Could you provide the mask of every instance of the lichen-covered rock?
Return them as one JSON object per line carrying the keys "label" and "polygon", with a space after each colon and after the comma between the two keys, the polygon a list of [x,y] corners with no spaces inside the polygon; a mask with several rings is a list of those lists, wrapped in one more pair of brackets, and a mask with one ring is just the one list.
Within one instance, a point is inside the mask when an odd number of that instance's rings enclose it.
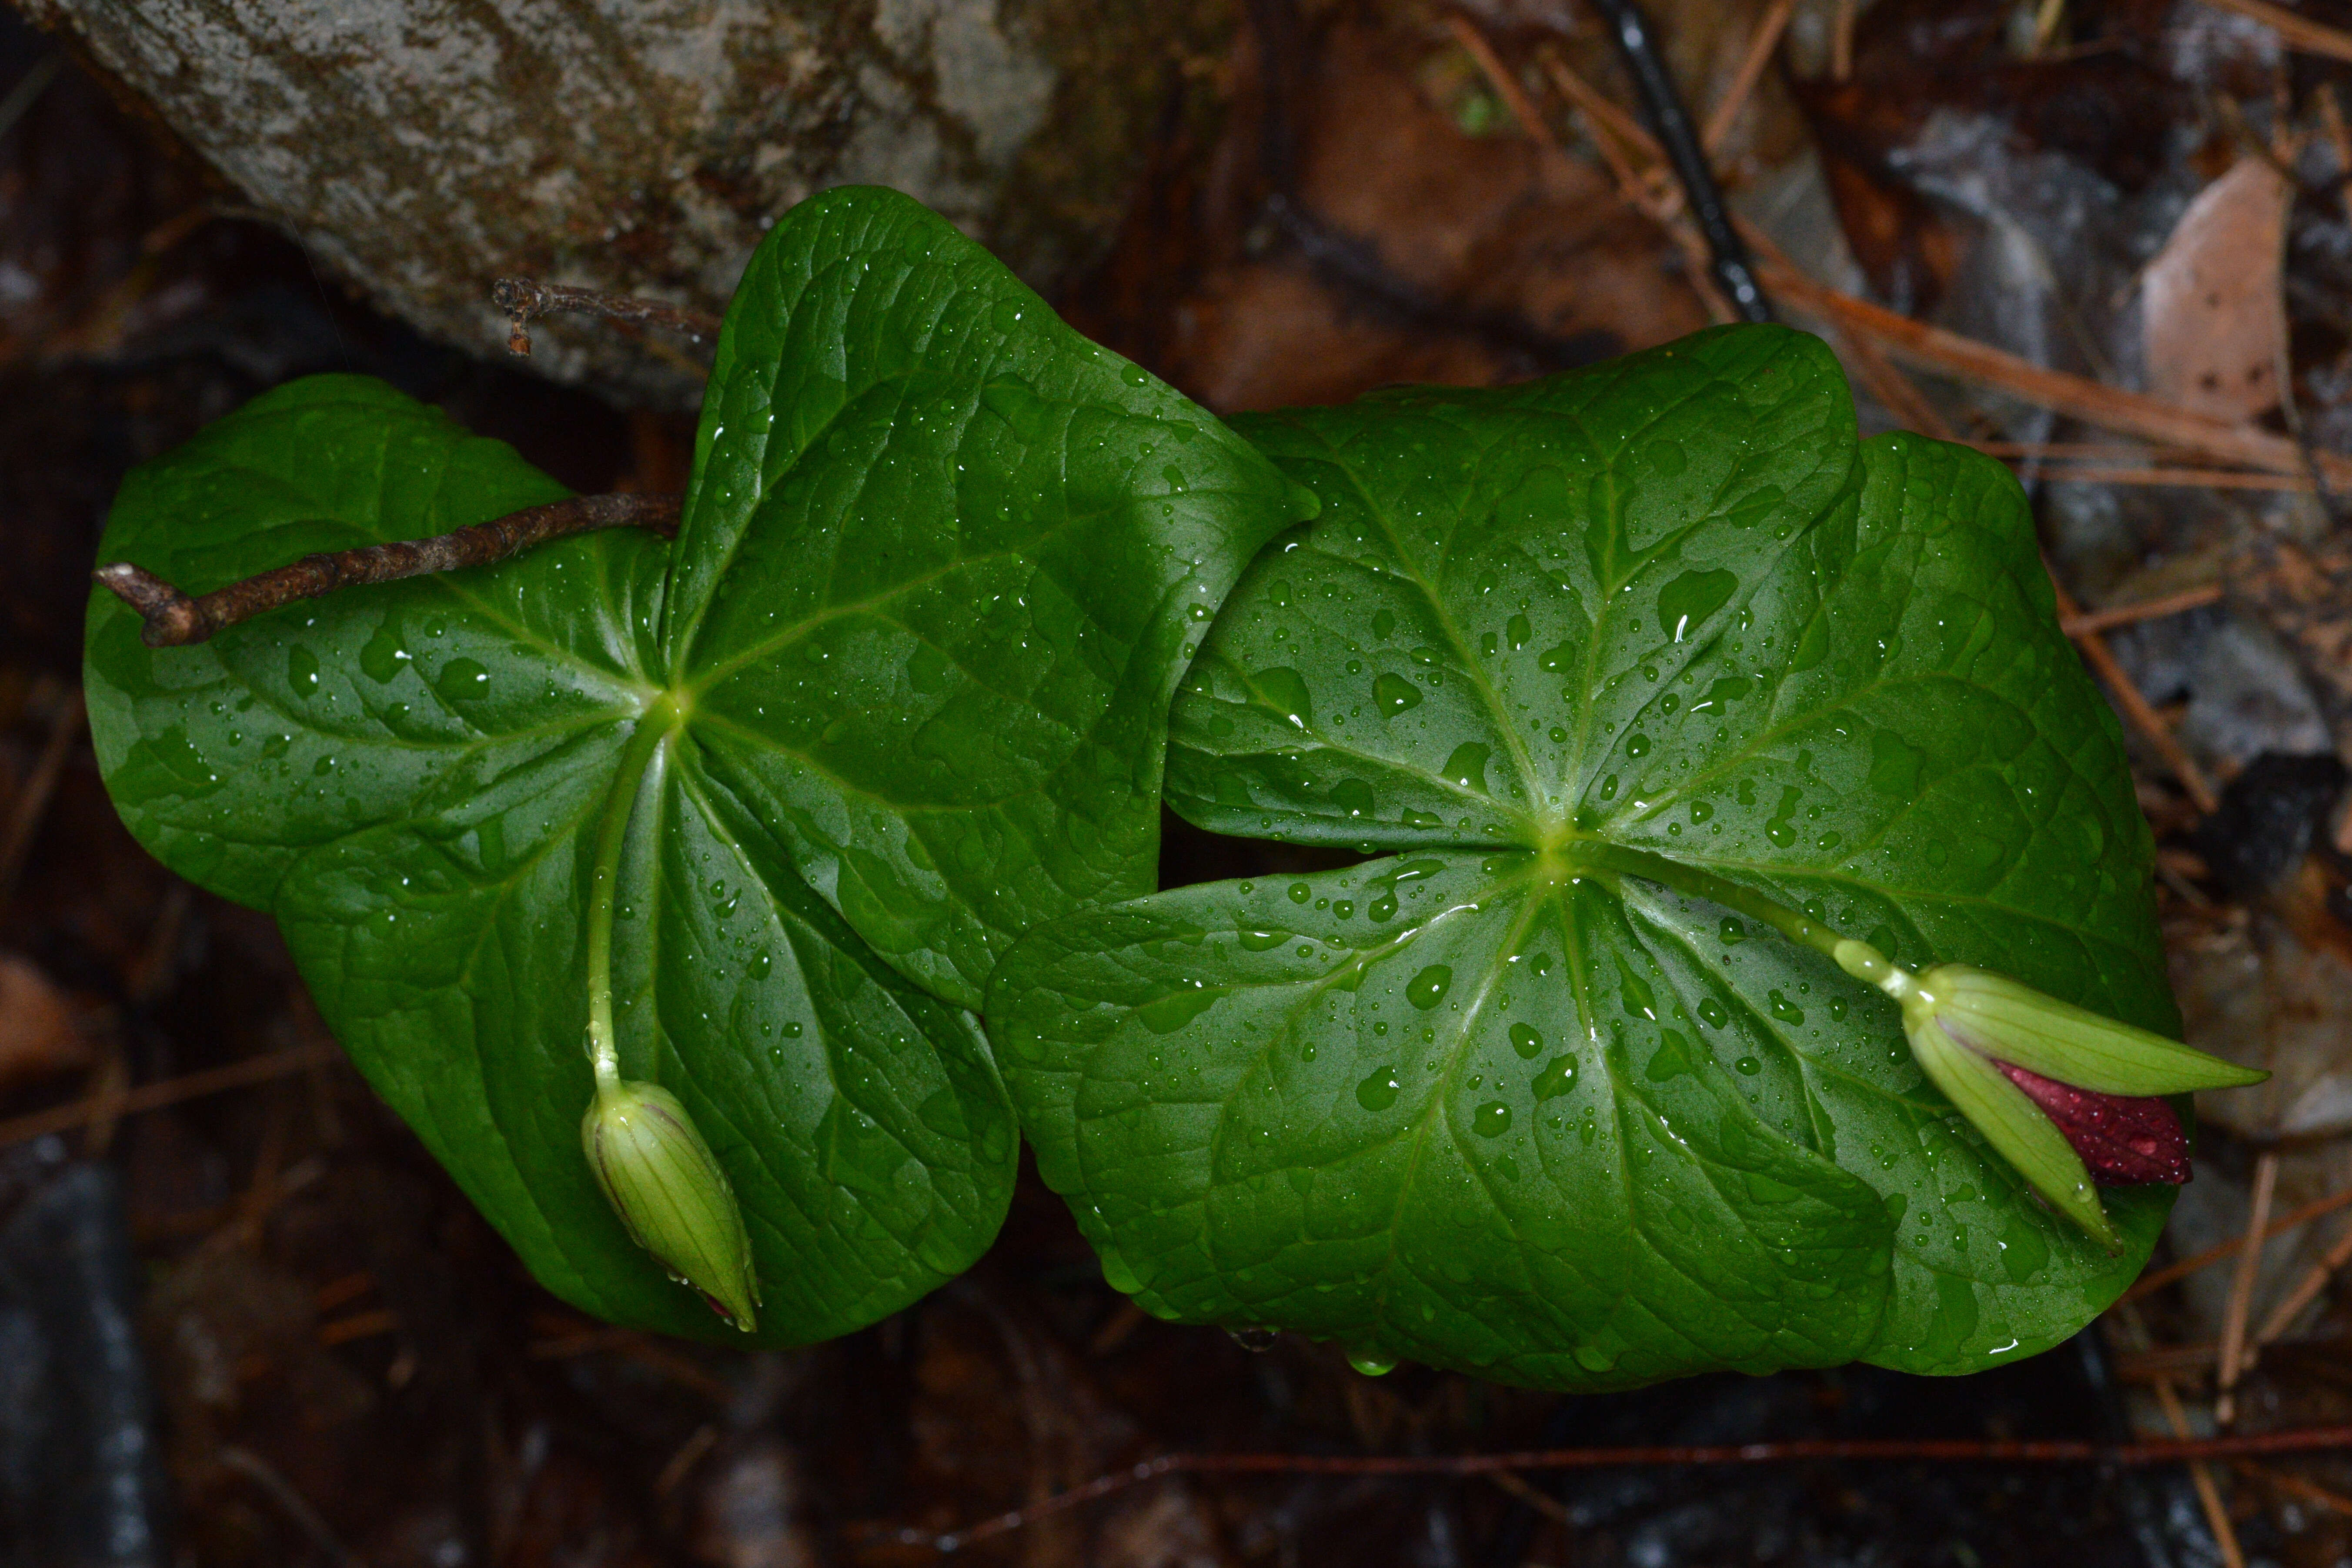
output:
{"label": "lichen-covered rock", "polygon": [[[722,310],[743,264],[773,216],[815,190],[849,182],[890,184],[932,205],[1048,289],[1106,239],[1145,141],[1170,110],[1196,112],[1230,17],[1229,0],[19,0],[35,20],[64,28],[226,176],[383,306],[440,338],[484,349],[505,339],[488,296],[491,279],[509,272]],[[542,371],[665,401],[691,402],[700,379],[677,353],[606,329],[555,324],[534,333]]]}

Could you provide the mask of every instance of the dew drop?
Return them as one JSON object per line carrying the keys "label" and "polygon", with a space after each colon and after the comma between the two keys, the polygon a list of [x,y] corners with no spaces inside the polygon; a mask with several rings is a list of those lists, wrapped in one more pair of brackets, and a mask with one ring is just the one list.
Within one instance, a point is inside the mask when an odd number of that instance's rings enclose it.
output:
{"label": "dew drop", "polygon": [[1491,1138],[1500,1135],[1508,1130],[1512,1118],[1510,1108],[1501,1101],[1488,1101],[1478,1106],[1472,1118],[1473,1130],[1481,1136]]}
{"label": "dew drop", "polygon": [[1392,1106],[1402,1089],[1402,1083],[1393,1068],[1381,1067],[1357,1084],[1355,1096],[1360,1105],[1368,1111],[1382,1111]]}
{"label": "dew drop", "polygon": [[1433,964],[1423,968],[1407,983],[1406,993],[1409,1001],[1418,1009],[1426,1011],[1435,1007],[1444,997],[1452,979],[1452,968],[1443,964]]}
{"label": "dew drop", "polygon": [[1373,688],[1373,696],[1376,706],[1384,717],[1392,717],[1419,705],[1423,700],[1420,689],[1404,678],[1391,672],[1384,672],[1376,678]]}
{"label": "dew drop", "polygon": [[1539,1032],[1525,1023],[1515,1023],[1508,1029],[1508,1037],[1511,1045],[1520,1058],[1531,1060],[1541,1053],[1544,1039]]}

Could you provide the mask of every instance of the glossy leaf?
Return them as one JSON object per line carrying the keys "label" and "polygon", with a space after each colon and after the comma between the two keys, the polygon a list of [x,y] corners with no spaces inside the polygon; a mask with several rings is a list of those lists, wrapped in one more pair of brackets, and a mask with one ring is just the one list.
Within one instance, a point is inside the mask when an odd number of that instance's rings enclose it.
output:
{"label": "glossy leaf", "polygon": [[1626,1385],[1678,1372],[1872,1360],[1910,1371],[1961,1372],[2047,1347],[2100,1310],[2146,1259],[2170,1189],[2109,1193],[2125,1251],[2110,1257],[2038,1204],[1913,1064],[1894,1004],[1820,956],[1691,893],[1687,868],[1728,879],[1913,962],[1963,960],[2151,1029],[2172,1025],[2149,889],[2150,851],[2113,719],[2058,630],[2022,497],[2005,470],[1967,450],[1902,436],[1857,445],[1844,382],[1819,342],[1777,329],[1739,327],[1532,386],[1489,392],[1409,391],[1239,423],[1325,510],[1266,552],[1224,608],[1175,710],[1171,804],[1214,830],[1391,853],[1346,873],[1181,889],[1056,921],[1015,948],[993,982],[988,1011],[1025,1130],[1116,1279],[1152,1310],[1186,1319],[1294,1328],[1354,1347],[1562,1389]]}
{"label": "glossy leaf", "polygon": [[[618,810],[612,970],[622,1074],[679,1096],[743,1208],[761,1293],[760,1342],[794,1343],[842,1332],[900,1307],[972,1262],[1003,1220],[1018,1146],[1002,1085],[968,1004],[993,953],[1029,920],[1150,886],[1167,702],[1198,626],[1297,500],[1266,461],[1181,397],[1073,334],[984,253],[905,197],[853,189],[805,203],[775,226],[730,310],[677,543],[626,531],[561,541],[491,568],[344,592],[229,629],[200,647],[149,650],[127,608],[93,597],[87,682],[102,771],[127,823],[165,863],[223,895],[275,913],[337,1038],[551,1289],[611,1320],[738,1340],[626,1236],[583,1156],[589,919],[601,821]],[[261,397],[128,481],[100,547],[199,592],[316,550],[436,533],[562,494],[509,452],[374,382],[320,376]]]}

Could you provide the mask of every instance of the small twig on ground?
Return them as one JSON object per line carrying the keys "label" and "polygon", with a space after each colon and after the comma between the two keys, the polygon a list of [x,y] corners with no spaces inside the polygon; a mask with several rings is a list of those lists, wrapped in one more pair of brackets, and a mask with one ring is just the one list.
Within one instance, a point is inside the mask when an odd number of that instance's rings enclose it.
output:
{"label": "small twig on ground", "polygon": [[[2073,636],[2084,661],[2108,689],[2122,715],[2156,750],[2201,815],[2210,816],[2218,808],[2219,798],[2209,781],[2116,658],[2102,634],[2093,631]],[[2051,576],[2062,624],[2083,614],[2080,607],[2053,573]]]}
{"label": "small twig on ground", "polygon": [[[1918,321],[1821,283],[1770,251],[1751,227],[1748,237],[1765,258],[1762,265],[1770,287],[1801,308],[1879,341],[1889,352],[2097,426],[2201,455],[2211,459],[2302,479],[2305,472],[2304,453],[2294,440],[2248,425],[2234,424],[2158,399],[2042,366],[1967,337]],[[2337,454],[2319,454],[2320,465],[2331,485],[2352,486],[2352,459]]]}
{"label": "small twig on ground", "polygon": [[1576,1520],[1564,1504],[1529,1483],[1517,1474],[1508,1471],[1496,1471],[1486,1478],[1500,1489],[1562,1526],[1573,1527]]}
{"label": "small twig on ground", "polygon": [[[114,1115],[126,1116],[293,1073],[334,1058],[337,1053],[332,1047],[310,1046],[295,1047],[150,1084],[123,1094],[110,1106]],[[0,1149],[88,1123],[95,1111],[108,1107],[93,1096],[0,1122]]]}
{"label": "small twig on ground", "polygon": [[2347,1515],[2352,1515],[2352,1499],[2310,1481],[2306,1479],[2246,1460],[2238,1460],[2234,1466],[2241,1473],[2297,1499]]}
{"label": "small twig on ground", "polygon": [[[2201,1458],[2189,1460],[2191,1481],[2225,1568],[2246,1568],[2243,1552],[2209,1463]],[[2159,1378],[2154,1381],[2154,1393],[2177,1439],[2188,1439],[2190,1432],[2183,1407],[2170,1379]]]}
{"label": "small twig on ground", "polygon": [[1953,440],[1957,434],[1919,388],[1865,335],[1832,328],[1837,346],[1843,350],[1866,390],[1893,414],[1905,420],[1916,431],[1938,439]]}
{"label": "small twig on ground", "polygon": [[[1684,193],[1664,163],[1663,152],[1645,129],[1574,72],[1548,45],[1539,56],[1539,66],[1581,121],[1586,133],[1608,165],[1622,201],[1657,224],[1683,254],[1688,280],[1711,317],[1717,324],[1735,321],[1736,313],[1718,288],[1705,240],[1686,219]],[[1556,149],[1547,128],[1541,134]]]}
{"label": "small twig on ground", "polygon": [[698,342],[716,342],[722,324],[720,319],[702,311],[646,298],[618,295],[584,288],[542,283],[528,278],[509,277],[497,279],[492,286],[492,304],[510,320],[509,352],[521,356],[530,355],[531,345],[527,324],[535,319],[559,313],[582,314],[663,328]]}
{"label": "small twig on ground", "polygon": [[1268,1453],[1181,1453],[1165,1455],[1104,1475],[1028,1507],[1007,1511],[951,1532],[877,1527],[874,1535],[902,1544],[949,1552],[1024,1527],[1039,1519],[1168,1476],[1319,1475],[1466,1477],[1633,1466],[1702,1467],[1809,1461],[1940,1462],[2098,1464],[2137,1467],[2275,1454],[2352,1449],[2352,1425],[2211,1437],[2103,1442],[2077,1439],[1819,1439],[1713,1446],[1660,1446],[1570,1448],[1452,1456],[1344,1456]]}
{"label": "small twig on ground", "polygon": [[[2131,1303],[2176,1280],[2241,1254],[2250,1238],[2241,1235],[2200,1253],[2147,1273],[2118,1298],[2117,1306]],[[2352,1185],[2306,1204],[2270,1222],[2261,1236],[2264,1241],[2333,1212],[2352,1205]]]}
{"label": "small twig on ground", "polygon": [[1704,241],[1706,263],[1704,272],[1742,321],[1763,323],[1773,320],[1771,309],[1741,233],[1731,214],[1672,76],[1653,38],[1649,24],[1633,0],[1585,0],[1602,16],[1642,106],[1646,123],[1683,195],[1689,219]]}
{"label": "small twig on ground", "polygon": [[1842,84],[1850,79],[1853,67],[1854,36],[1859,7],[1856,0],[1839,0],[1832,26],[1830,73],[1832,81]]}
{"label": "small twig on ground", "polygon": [[2252,19],[2272,27],[2291,49],[2352,62],[2352,34],[2316,22],[2267,0],[2205,0],[2206,4]]}
{"label": "small twig on ground", "polygon": [[2259,1277],[2263,1247],[2260,1238],[2268,1220],[2278,1173],[2279,1158],[2274,1151],[2264,1151],[2257,1159],[2245,1237],[2247,1241],[2238,1256],[2220,1338],[2215,1417],[2218,1424],[2226,1427],[2233,1423],[2235,1415],[2235,1388],[2243,1367],[2243,1353],[2253,1291]]}
{"label": "small twig on ground", "polygon": [[222,1467],[240,1474],[257,1486],[303,1534],[339,1568],[367,1568],[362,1559],[345,1545],[299,1491],[281,1473],[258,1456],[240,1447],[225,1445],[215,1451],[215,1458]]}
{"label": "small twig on ground", "polygon": [[180,647],[201,643],[219,631],[272,610],[347,587],[410,578],[493,563],[558,537],[628,525],[669,536],[675,533],[682,502],[678,496],[620,494],[579,497],[525,510],[436,536],[310,554],[293,563],[257,574],[192,599],[173,585],[127,561],[103,565],[94,574],[97,581],[129,604],[146,621],[141,637],[151,647]]}
{"label": "small twig on ground", "polygon": [[2076,637],[2151,619],[2158,618],[2218,603],[2224,595],[2224,589],[2217,584],[2144,601],[2095,611],[2082,611],[2061,621],[2061,627],[2068,637]]}
{"label": "small twig on ground", "polygon": [[1775,0],[1754,33],[1747,52],[1719,102],[1711,113],[1701,140],[1705,150],[1710,157],[1717,156],[1764,71],[1791,16],[1795,0]]}
{"label": "small twig on ground", "polygon": [[6,904],[57,786],[74,742],[80,735],[86,713],[82,693],[77,689],[58,700],[50,714],[48,732],[32,769],[10,803],[5,828],[0,830],[0,907]]}
{"label": "small twig on ground", "polygon": [[2352,1260],[2352,1224],[2347,1224],[2324,1258],[2310,1267],[2296,1285],[2270,1313],[2253,1337],[2253,1343],[2258,1347],[2270,1345],[2284,1334],[2305,1307],[2319,1295],[2336,1273]]}
{"label": "small twig on ground", "polygon": [[2036,475],[2044,483],[2080,483],[2172,488],[2197,488],[2310,493],[2316,488],[2311,479],[2287,475],[2200,468],[2101,467],[2085,464],[2040,468]]}

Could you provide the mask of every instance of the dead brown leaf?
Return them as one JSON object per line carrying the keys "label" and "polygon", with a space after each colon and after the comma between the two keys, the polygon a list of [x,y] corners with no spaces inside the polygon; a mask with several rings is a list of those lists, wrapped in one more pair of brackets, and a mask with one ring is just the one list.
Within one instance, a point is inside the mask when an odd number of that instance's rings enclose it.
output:
{"label": "dead brown leaf", "polygon": [[2287,331],[2282,283],[2283,232],[2294,193],[2287,179],[2265,159],[2247,155],[2201,192],[2183,215],[2160,253],[2144,270],[2142,287],[2143,340],[2149,391],[2220,418],[2248,419],[2276,405]]}
{"label": "dead brown leaf", "polygon": [[18,955],[0,952],[0,1092],[66,1072],[87,1068],[94,1055],[69,1001],[37,966]]}

